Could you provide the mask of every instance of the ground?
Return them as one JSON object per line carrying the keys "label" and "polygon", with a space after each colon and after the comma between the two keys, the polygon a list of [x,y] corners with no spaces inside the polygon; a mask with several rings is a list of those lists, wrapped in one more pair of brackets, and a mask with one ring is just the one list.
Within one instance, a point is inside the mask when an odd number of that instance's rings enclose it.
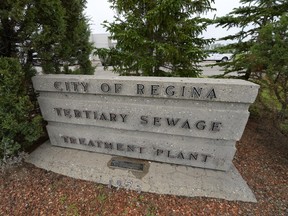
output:
{"label": "ground", "polygon": [[258,201],[257,203],[251,203],[199,197],[195,198],[180,197],[168,195],[162,195],[147,193],[139,193],[123,189],[109,188],[105,185],[95,183],[71,178],[40,169],[32,165],[25,163],[17,167],[11,168],[0,174],[0,216],[13,215],[104,215],[169,215],[173,216],[184,215],[271,215],[288,215],[288,138],[279,132],[270,121],[255,117],[250,119],[241,140],[237,144],[237,152],[233,162],[254,193]]}

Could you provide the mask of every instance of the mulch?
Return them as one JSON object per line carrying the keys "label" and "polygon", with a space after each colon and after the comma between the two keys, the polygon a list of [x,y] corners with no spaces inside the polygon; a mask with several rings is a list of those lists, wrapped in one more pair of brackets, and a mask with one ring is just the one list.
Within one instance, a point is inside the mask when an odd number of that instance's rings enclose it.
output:
{"label": "mulch", "polygon": [[16,167],[11,168],[0,174],[0,216],[13,215],[86,215],[158,215],[178,215],[262,215],[288,215],[288,138],[275,129],[272,123],[266,120],[250,118],[242,138],[237,144],[237,152],[234,158],[235,165],[254,193],[258,201],[257,203],[252,203],[200,197],[194,198],[180,197],[169,195],[163,195],[148,193],[140,193],[129,190],[113,188],[109,188],[105,185],[95,183],[71,178],[38,168],[30,164],[25,163]]}

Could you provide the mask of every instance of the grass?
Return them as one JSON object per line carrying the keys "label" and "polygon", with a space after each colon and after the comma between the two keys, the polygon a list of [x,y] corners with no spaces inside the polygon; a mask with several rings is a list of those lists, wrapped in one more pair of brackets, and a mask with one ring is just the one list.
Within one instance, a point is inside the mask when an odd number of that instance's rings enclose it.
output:
{"label": "grass", "polygon": [[277,100],[276,96],[272,95],[268,88],[261,88],[263,89],[259,91],[261,99],[265,106],[271,109],[271,110],[280,111],[281,109],[281,105],[279,101]]}
{"label": "grass", "polygon": [[285,121],[281,123],[280,124],[279,126],[282,133],[288,135],[288,120]]}
{"label": "grass", "polygon": [[281,109],[281,104],[269,89],[262,87],[261,88],[258,97],[255,103],[250,106],[249,110],[252,116],[259,118],[259,117],[266,118],[271,118],[275,120],[276,125],[283,134],[288,135],[288,118],[287,120],[288,114],[288,110],[286,110],[286,119],[285,117],[279,118],[279,116]]}
{"label": "grass", "polygon": [[67,215],[69,215],[78,216],[79,214],[78,209],[76,205],[77,204],[71,203],[73,204],[68,205],[67,210]]}
{"label": "grass", "polygon": [[148,205],[147,212],[145,215],[148,216],[155,216],[157,211],[157,209],[154,205],[150,205],[149,207]]}
{"label": "grass", "polygon": [[107,198],[107,196],[103,193],[102,193],[97,196],[97,200],[101,203],[103,203]]}
{"label": "grass", "polygon": [[67,200],[67,196],[66,195],[62,195],[64,196],[60,197],[60,202],[63,206],[65,204]]}
{"label": "grass", "polygon": [[66,205],[66,204],[68,197],[65,195],[64,195],[60,197],[60,201],[61,205],[65,205],[67,206],[67,210],[66,215],[78,216],[79,215],[79,211],[75,203],[70,204]]}

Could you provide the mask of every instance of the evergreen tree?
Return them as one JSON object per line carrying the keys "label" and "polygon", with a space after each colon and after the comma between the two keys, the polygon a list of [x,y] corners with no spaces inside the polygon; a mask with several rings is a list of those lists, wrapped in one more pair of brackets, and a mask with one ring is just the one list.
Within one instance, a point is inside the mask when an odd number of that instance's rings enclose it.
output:
{"label": "evergreen tree", "polygon": [[281,105],[279,114],[280,119],[285,120],[288,116],[288,18],[287,13],[282,15],[280,19],[275,22],[271,22],[267,23],[263,26],[259,32],[258,42],[253,45],[251,49],[251,55],[255,56],[254,62],[251,66],[256,69],[260,64],[262,66],[259,71],[254,70],[253,72],[257,72],[266,75],[262,76],[261,83],[263,88],[267,90],[270,94],[272,98],[276,98]]}
{"label": "evergreen tree", "polygon": [[18,57],[23,65],[30,66],[33,62],[33,54],[37,53],[37,56],[43,68],[44,73],[62,73],[60,68],[61,64],[72,64],[76,62],[80,65],[80,72],[86,74],[93,74],[93,69],[89,60],[89,56],[92,50],[92,44],[88,42],[90,34],[87,21],[83,14],[86,2],[86,0],[74,0],[70,1],[58,0],[5,0],[0,3],[0,56],[11,57]]}
{"label": "evergreen tree", "polygon": [[201,62],[205,55],[203,48],[212,41],[201,38],[201,34],[207,27],[209,20],[199,16],[212,9],[210,4],[215,1],[205,0],[200,0],[196,1],[188,0],[125,0],[109,0],[112,4],[112,8],[116,10],[118,14],[115,21],[111,23],[105,22],[104,25],[111,34],[111,38],[117,41],[117,45],[108,52],[113,65],[114,71],[118,72],[122,75],[127,75],[135,73],[138,75],[151,76],[171,76],[194,77],[199,75],[200,71],[198,63]]}
{"label": "evergreen tree", "polygon": [[[59,0],[1,0],[0,7],[0,164],[19,150],[23,150],[40,137],[43,131],[43,123],[37,107],[35,94],[32,87],[31,78],[37,72],[32,68],[36,53],[44,73],[63,73],[61,65],[66,63],[66,73],[72,73],[93,74],[93,69],[89,60],[89,55],[92,49],[92,45],[88,42],[89,38],[89,31],[86,19],[83,14],[86,0],[73,0],[69,1]],[[67,64],[78,63],[81,69],[74,71],[68,70]]]}
{"label": "evergreen tree", "polygon": [[259,68],[263,67],[260,65],[256,66],[254,63],[255,56],[250,52],[252,46],[259,42],[259,33],[262,28],[267,24],[276,22],[282,15],[288,11],[288,0],[239,0],[242,5],[238,8],[234,8],[232,12],[225,16],[217,18],[214,23],[217,23],[217,27],[221,26],[221,27],[229,29],[235,27],[240,29],[236,34],[227,36],[219,39],[222,40],[232,40],[232,43],[220,48],[223,52],[229,50],[229,51],[233,50],[234,54],[234,58],[232,62],[225,63],[226,67],[226,74],[228,73],[237,71],[240,74],[242,74],[244,79],[249,79],[251,75],[256,76],[259,74],[254,73],[255,70],[259,72]]}
{"label": "evergreen tree", "polygon": [[84,74],[94,74],[94,69],[91,64],[89,57],[93,49],[92,43],[89,42],[90,34],[89,26],[87,24],[87,19],[83,13],[85,6],[87,2],[86,0],[75,0],[71,1],[61,0],[63,6],[65,10],[65,14],[66,30],[64,36],[61,41],[61,50],[60,54],[61,58],[65,59],[70,64],[79,64],[80,69],[79,73]]}
{"label": "evergreen tree", "polygon": [[220,39],[229,40],[234,40],[235,42],[220,49],[224,50],[231,49],[234,51],[234,59],[230,62],[226,63],[226,74],[236,71],[243,74],[242,78],[246,79],[250,79],[260,84],[261,86],[259,99],[263,105],[271,111],[277,111],[272,113],[277,114],[279,125],[284,127],[287,132],[287,126],[288,108],[288,67],[287,63],[288,59],[287,53],[288,47],[288,22],[287,18],[288,4],[288,0],[240,0],[243,6],[236,8],[226,16],[215,19],[219,26],[228,28],[235,27],[241,28],[239,32],[233,35],[230,35]]}
{"label": "evergreen tree", "polygon": [[4,58],[0,57],[0,167],[3,160],[4,164],[12,155],[17,154],[19,150],[24,150],[40,137],[43,133],[42,123],[42,118],[36,111],[35,105],[29,96],[29,90],[26,83],[25,74],[17,58]]}

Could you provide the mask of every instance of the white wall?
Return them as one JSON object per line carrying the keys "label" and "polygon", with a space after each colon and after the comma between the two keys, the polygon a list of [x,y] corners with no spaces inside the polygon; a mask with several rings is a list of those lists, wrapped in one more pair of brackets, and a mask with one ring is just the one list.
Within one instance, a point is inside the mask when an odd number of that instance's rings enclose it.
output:
{"label": "white wall", "polygon": [[111,41],[110,41],[109,37],[110,35],[106,33],[102,33],[104,34],[92,34],[91,36],[91,40],[96,48],[109,48],[110,46]]}
{"label": "white wall", "polygon": [[[93,43],[94,47],[99,48],[110,48],[115,46],[115,44],[113,40],[112,42],[110,38],[110,34],[106,33],[101,33],[99,34],[91,34],[90,39],[91,42]],[[96,56],[93,56],[93,60],[98,60],[100,59]]]}

